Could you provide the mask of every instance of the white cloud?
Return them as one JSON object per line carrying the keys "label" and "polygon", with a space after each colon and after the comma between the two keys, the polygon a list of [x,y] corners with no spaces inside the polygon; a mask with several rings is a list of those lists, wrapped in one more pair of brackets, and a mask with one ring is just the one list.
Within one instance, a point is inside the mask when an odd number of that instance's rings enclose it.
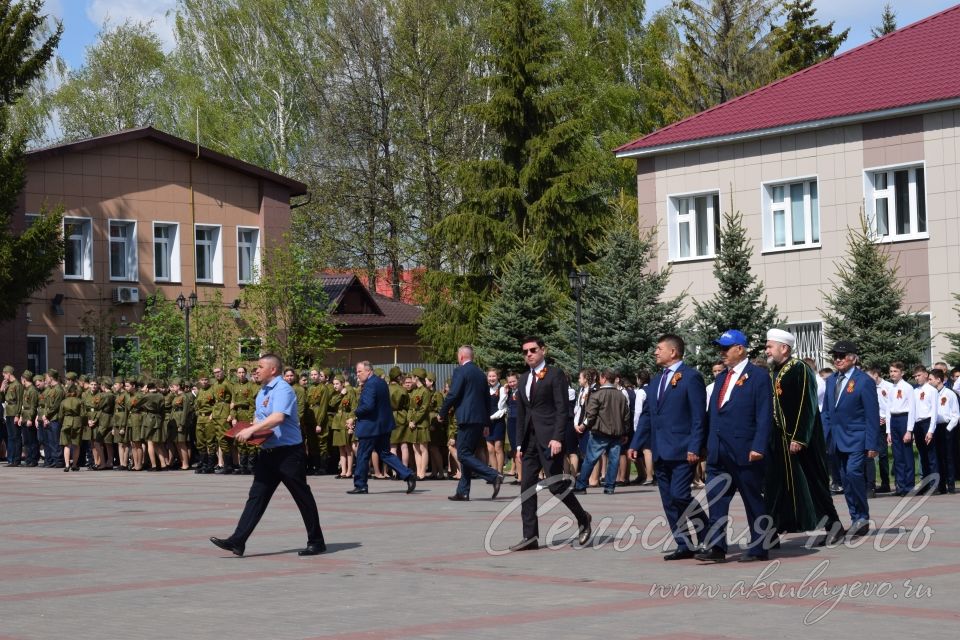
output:
{"label": "white cloud", "polygon": [[113,24],[117,24],[129,19],[145,22],[152,21],[153,29],[160,38],[166,51],[170,51],[175,46],[173,10],[176,4],[176,0],[88,0],[86,15],[94,24],[100,27],[108,20]]}

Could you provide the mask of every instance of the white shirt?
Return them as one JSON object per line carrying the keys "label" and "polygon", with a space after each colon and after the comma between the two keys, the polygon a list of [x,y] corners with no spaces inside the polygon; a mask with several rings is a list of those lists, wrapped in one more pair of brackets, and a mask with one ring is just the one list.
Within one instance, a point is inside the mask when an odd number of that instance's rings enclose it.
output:
{"label": "white shirt", "polygon": [[[497,411],[490,416],[491,421],[499,420],[507,414],[507,403],[509,392],[509,386],[500,386],[498,383],[498,389],[497,393],[499,394]],[[490,395],[492,396],[494,391],[494,387],[489,387]]]}
{"label": "white shirt", "polygon": [[708,412],[709,410],[710,400],[712,396],[713,390],[715,385],[715,381],[707,385],[705,390],[706,392],[706,408]]}
{"label": "white shirt", "polygon": [[642,389],[636,389],[635,406],[633,420],[633,424],[634,430],[636,430],[641,413],[646,400],[646,391]]}
{"label": "white shirt", "polygon": [[905,379],[901,379],[898,383],[892,383],[888,405],[888,411],[886,417],[886,425],[887,433],[890,434],[891,424],[891,415],[896,414],[907,413],[907,431],[913,433],[916,411],[916,405],[914,389]]}
{"label": "white shirt", "polygon": [[953,430],[960,421],[960,402],[958,402],[957,394],[945,385],[939,391],[939,401],[937,409],[937,414],[940,424],[946,424],[946,428],[948,432]]}
{"label": "white shirt", "polygon": [[893,384],[886,380],[881,378],[877,386],[878,403],[879,407],[880,415],[886,422],[889,422],[889,408],[891,396],[893,392]]}
{"label": "white shirt", "polygon": [[749,362],[746,358],[732,368],[728,370],[729,379],[725,384],[725,392],[720,404],[721,407],[725,405],[729,399],[733,391],[733,388],[743,373],[744,370]]}
{"label": "white shirt", "polygon": [[576,402],[574,408],[574,419],[573,424],[576,426],[581,424],[582,417],[585,412],[586,395],[589,391],[589,387],[580,387],[576,395]]}
{"label": "white shirt", "polygon": [[916,401],[916,409],[915,420],[918,421],[930,418],[929,432],[935,431],[937,422],[937,404],[939,399],[939,395],[936,389],[928,382],[914,390]]}
{"label": "white shirt", "polygon": [[529,400],[530,396],[530,392],[534,375],[538,374],[546,365],[545,360],[531,370],[533,375],[528,376],[528,379],[525,388],[526,395]]}
{"label": "white shirt", "polygon": [[826,382],[824,378],[818,374],[815,375],[817,387],[818,408],[822,413],[825,394],[826,386]]}

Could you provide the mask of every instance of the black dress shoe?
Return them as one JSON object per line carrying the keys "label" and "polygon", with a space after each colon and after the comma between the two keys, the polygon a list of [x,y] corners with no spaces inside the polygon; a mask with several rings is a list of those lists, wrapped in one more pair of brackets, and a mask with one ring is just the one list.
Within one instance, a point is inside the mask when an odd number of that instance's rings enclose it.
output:
{"label": "black dress shoe", "polygon": [[588,514],[585,522],[579,525],[578,536],[578,542],[580,546],[584,546],[589,540],[592,533],[592,515]]}
{"label": "black dress shoe", "polygon": [[816,546],[833,546],[841,542],[847,534],[847,532],[838,521],[826,527],[827,532],[821,541]]}
{"label": "black dress shoe", "polygon": [[325,543],[320,543],[308,544],[307,547],[298,551],[298,556],[309,556],[318,555],[326,551],[326,547]]}
{"label": "black dress shoe", "polygon": [[670,561],[688,559],[695,557],[695,553],[693,550],[685,548],[680,550],[679,548],[674,551],[663,556],[664,561]]}
{"label": "black dress shoe", "polygon": [[220,539],[215,537],[211,537],[210,540],[214,545],[224,550],[232,552],[235,556],[243,556],[245,548],[245,544],[235,542],[229,539]]}
{"label": "black dress shoe", "polygon": [[705,562],[712,562],[717,563],[725,561],[725,553],[717,548],[712,548],[712,549],[699,552],[694,555],[697,560]]}
{"label": "black dress shoe", "polygon": [[491,497],[491,500],[496,499],[499,493],[502,484],[504,480],[504,476],[499,473],[492,483],[493,485],[493,489]]}
{"label": "black dress shoe", "polygon": [[743,563],[755,562],[764,561],[769,561],[769,555],[766,554],[760,555],[744,554],[739,558],[738,562]]}
{"label": "black dress shoe", "polygon": [[355,488],[346,492],[348,494],[367,494],[369,489],[365,488]]}
{"label": "black dress shoe", "polygon": [[455,494],[451,496],[448,496],[448,500],[455,501],[469,501],[469,496],[465,496],[460,494]]}
{"label": "black dress shoe", "polygon": [[881,494],[886,494],[891,493],[891,489],[889,485],[881,485],[876,489],[876,493]]}
{"label": "black dress shoe", "polygon": [[538,538],[532,537],[534,538],[526,538],[508,548],[510,552],[515,552],[540,549],[539,548]]}
{"label": "black dress shoe", "polygon": [[417,478],[415,475],[411,474],[406,480],[407,488],[406,493],[409,494],[413,492],[416,488]]}
{"label": "black dress shoe", "polygon": [[571,491],[572,494],[583,495],[585,495],[587,492],[586,488],[579,489],[575,488],[574,487]]}

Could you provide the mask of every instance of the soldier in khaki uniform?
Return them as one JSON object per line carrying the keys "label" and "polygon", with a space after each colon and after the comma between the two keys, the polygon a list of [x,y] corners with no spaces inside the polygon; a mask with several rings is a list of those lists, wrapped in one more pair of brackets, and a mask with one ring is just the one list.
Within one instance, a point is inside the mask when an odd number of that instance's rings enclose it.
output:
{"label": "soldier in khaki uniform", "polygon": [[352,438],[347,426],[348,421],[354,417],[353,413],[356,407],[356,399],[350,389],[344,386],[344,376],[336,375],[333,381],[333,388],[328,400],[328,408],[332,410],[330,424],[333,445],[339,450],[339,472],[336,478],[353,478],[353,461]]}
{"label": "soldier in khaki uniform", "polygon": [[430,420],[430,408],[433,395],[425,385],[426,370],[418,367],[412,371],[412,388],[410,392],[408,415],[408,424],[410,431],[410,436],[409,440],[413,450],[415,460],[417,479],[421,481],[425,479],[427,470]]}
{"label": "soldier in khaki uniform", "polygon": [[431,372],[427,372],[424,382],[431,395],[430,407],[429,450],[431,477],[435,479],[445,479],[445,466],[444,461],[446,457],[447,443],[446,425],[440,423],[438,419],[438,412],[444,400],[444,394],[436,388],[436,376]]}
{"label": "soldier in khaki uniform", "polygon": [[142,428],[144,417],[142,404],[146,389],[144,381],[140,378],[133,380],[130,402],[128,408],[127,431],[132,461],[132,471],[142,471],[144,459],[143,434]]}
{"label": "soldier in khaki uniform", "polygon": [[60,405],[64,398],[64,390],[60,382],[60,373],[54,369],[49,369],[44,382],[44,389],[42,395],[40,415],[43,426],[44,450],[45,467],[52,468],[62,468],[64,464],[62,448],[60,444],[60,436],[61,424],[58,419],[60,412]]}
{"label": "soldier in khaki uniform", "polygon": [[399,367],[395,366],[389,370],[389,394],[394,417],[395,427],[391,434],[391,451],[395,456],[399,454],[404,465],[409,468],[409,447],[405,444],[407,437],[407,414],[409,406],[409,395],[403,384],[405,376]]}
{"label": "soldier in khaki uniform", "polygon": [[174,428],[174,439],[179,456],[181,470],[190,470],[190,448],[188,438],[188,427],[194,411],[192,393],[184,392],[181,378],[173,378],[170,382],[171,409],[169,419]]}
{"label": "soldier in khaki uniform", "polygon": [[14,374],[14,368],[8,365],[3,368],[3,381],[0,387],[4,403],[4,425],[6,433],[7,449],[7,467],[13,467],[20,466],[21,462],[22,442],[21,431],[18,420],[21,410],[23,387]]}
{"label": "soldier in khaki uniform", "polygon": [[213,413],[216,403],[216,399],[213,388],[209,385],[209,375],[202,371],[199,375],[198,392],[195,403],[196,425],[196,443],[199,459],[195,473],[202,474],[213,474],[217,459],[217,445],[216,426],[213,421]]}
{"label": "soldier in khaki uniform", "polygon": [[141,428],[143,440],[146,442],[150,465],[150,471],[159,471],[168,466],[169,462],[166,458],[162,445],[164,438],[163,414],[164,410],[164,396],[159,392],[156,381],[151,380],[146,383],[146,391],[143,395],[139,405],[143,415]]}
{"label": "soldier in khaki uniform", "polygon": [[[232,384],[231,393],[232,397],[231,406],[231,413],[229,420],[231,426],[235,425],[238,421],[252,424],[254,419],[254,404],[259,388],[257,384],[247,378],[247,369],[243,365],[236,369],[237,380]],[[257,446],[245,442],[236,444],[239,457],[239,473],[248,475],[252,473],[258,450]]]}
{"label": "soldier in khaki uniform", "polygon": [[113,417],[111,423],[111,429],[113,440],[117,446],[119,463],[115,470],[125,471],[128,469],[129,455],[128,413],[132,397],[131,391],[133,387],[130,383],[121,381],[115,397]]}
{"label": "soldier in khaki uniform", "polygon": [[84,403],[81,397],[83,392],[79,386],[74,384],[67,388],[61,401],[56,419],[61,426],[59,444],[63,447],[64,463],[63,472],[80,471],[79,464],[80,445],[85,423]]}
{"label": "soldier in khaki uniform", "polygon": [[39,451],[37,417],[39,402],[39,392],[33,383],[34,374],[26,369],[21,375],[21,382],[23,389],[21,400],[21,409],[18,420],[25,453],[24,466],[29,467],[38,467]]}
{"label": "soldier in khaki uniform", "polygon": [[314,367],[310,372],[311,384],[306,393],[307,417],[309,422],[313,425],[312,432],[307,439],[308,454],[307,471],[308,475],[321,475],[325,470],[329,454],[330,434],[327,405],[332,389],[327,383],[327,379],[324,371]]}
{"label": "soldier in khaki uniform", "polygon": [[216,470],[217,474],[229,475],[234,472],[233,445],[232,439],[226,438],[224,434],[230,429],[229,418],[232,399],[230,383],[226,379],[225,373],[222,367],[215,367],[213,371],[214,380],[211,384],[211,389],[216,401],[211,418],[215,428],[215,435],[218,448],[217,452],[220,469]]}
{"label": "soldier in khaki uniform", "polygon": [[[113,410],[113,395],[101,389],[99,380],[93,379],[88,392],[82,395],[84,407],[84,435],[89,435],[89,439],[93,461],[91,470],[99,470],[107,466],[103,453],[104,432],[110,429],[110,420]],[[107,401],[111,404],[109,411],[105,411]],[[109,466],[112,466],[112,457]]]}

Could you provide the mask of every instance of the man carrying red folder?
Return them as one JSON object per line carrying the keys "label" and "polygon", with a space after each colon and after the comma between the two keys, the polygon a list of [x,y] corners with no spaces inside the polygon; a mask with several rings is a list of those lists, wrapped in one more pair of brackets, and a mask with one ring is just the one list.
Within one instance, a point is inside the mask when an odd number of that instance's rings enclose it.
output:
{"label": "man carrying red folder", "polygon": [[281,378],[282,364],[277,355],[267,354],[259,359],[254,378],[263,385],[256,397],[254,423],[235,434],[239,443],[255,442],[258,437],[266,436],[255,464],[253,481],[246,504],[234,533],[226,539],[210,537],[213,544],[238,556],[243,556],[246,542],[263,515],[276,488],[282,483],[290,492],[302,516],[307,532],[307,546],[297,553],[302,556],[316,555],[324,552],[326,547],[320,525],[316,503],[306,479],[306,461],[299,421],[296,397],[291,387]]}

